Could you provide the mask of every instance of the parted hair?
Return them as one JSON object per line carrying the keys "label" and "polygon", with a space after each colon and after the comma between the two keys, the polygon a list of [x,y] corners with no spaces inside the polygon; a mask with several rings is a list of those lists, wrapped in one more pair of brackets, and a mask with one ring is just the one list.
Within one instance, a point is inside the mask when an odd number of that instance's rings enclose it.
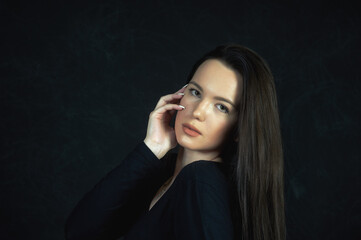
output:
{"label": "parted hair", "polygon": [[209,59],[217,59],[241,75],[244,83],[239,85],[240,101],[236,104],[238,109],[238,120],[223,147],[222,158],[227,166],[229,178],[232,188],[232,214],[236,239],[249,240],[284,240],[286,234],[284,204],[284,190],[283,155],[281,133],[276,90],[273,76],[267,62],[255,52],[247,47],[236,44],[227,44],[219,46],[207,53],[195,63],[187,78],[187,83],[191,80],[195,72],[202,63]]}

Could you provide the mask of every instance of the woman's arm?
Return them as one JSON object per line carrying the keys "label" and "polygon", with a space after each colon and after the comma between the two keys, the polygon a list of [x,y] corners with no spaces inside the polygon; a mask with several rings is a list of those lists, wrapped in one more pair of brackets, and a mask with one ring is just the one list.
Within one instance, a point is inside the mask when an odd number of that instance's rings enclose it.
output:
{"label": "woman's arm", "polygon": [[150,177],[160,165],[160,161],[170,149],[174,148],[177,144],[174,130],[169,124],[171,119],[175,112],[185,108],[178,105],[186,86],[185,86],[173,94],[169,94],[161,97],[155,108],[150,114],[146,137],[143,142],[139,143],[136,147],[122,162],[119,166],[106,175],[92,190],[87,193],[77,205],[67,220],[65,228],[65,233],[66,239],[110,239],[118,237],[124,234],[135,222],[143,211],[148,209],[149,202],[145,200],[149,194],[151,197],[153,193],[151,185],[155,182]]}
{"label": "woman's arm", "polygon": [[123,235],[145,209],[147,209],[146,192],[155,180],[150,177],[159,170],[161,162],[147,146],[144,142],[140,142],[125,158],[120,165],[107,174],[91,191],[89,191],[77,205],[68,218],[66,223],[65,230],[66,239],[111,239]]}

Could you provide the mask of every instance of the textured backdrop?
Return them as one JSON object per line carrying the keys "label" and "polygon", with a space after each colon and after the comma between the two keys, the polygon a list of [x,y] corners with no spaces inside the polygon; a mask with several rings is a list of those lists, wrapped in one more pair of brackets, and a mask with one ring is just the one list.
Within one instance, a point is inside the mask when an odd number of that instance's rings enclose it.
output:
{"label": "textured backdrop", "polygon": [[0,1],[0,151],[0,239],[64,239],[63,228],[67,216],[78,201],[97,181],[120,162],[125,155],[140,141],[144,139],[149,115],[161,96],[175,91],[184,85],[188,72],[196,59],[220,43],[235,42],[251,47],[268,61],[274,74],[278,94],[285,158],[285,193],[288,239],[356,239],[360,235],[361,217],[361,154],[360,117],[361,113],[360,52],[360,16],[355,4],[344,1],[262,1],[185,2],[181,1],[81,1]]}

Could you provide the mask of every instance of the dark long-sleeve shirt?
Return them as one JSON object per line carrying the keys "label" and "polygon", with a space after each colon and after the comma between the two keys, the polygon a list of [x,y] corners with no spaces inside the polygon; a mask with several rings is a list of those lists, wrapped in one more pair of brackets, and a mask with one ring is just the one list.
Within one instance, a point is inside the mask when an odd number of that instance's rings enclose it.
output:
{"label": "dark long-sleeve shirt", "polygon": [[181,240],[200,239],[207,239],[233,240],[233,226],[231,218],[230,191],[225,174],[223,163],[203,160],[199,160],[186,165],[179,173],[170,187],[149,211],[150,203],[160,186],[174,173],[176,154],[166,154],[160,161],[142,141],[127,155],[120,165],[107,174],[92,190],[87,193],[77,205],[67,220],[65,228],[66,239],[116,239],[122,236],[127,240],[142,239],[177,239]]}

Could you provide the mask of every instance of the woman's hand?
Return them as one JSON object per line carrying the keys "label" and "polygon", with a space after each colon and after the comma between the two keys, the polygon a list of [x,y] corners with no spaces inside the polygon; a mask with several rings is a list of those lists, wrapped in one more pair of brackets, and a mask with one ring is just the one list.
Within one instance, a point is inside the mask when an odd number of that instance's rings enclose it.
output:
{"label": "woman's hand", "polygon": [[177,143],[174,129],[169,125],[173,115],[178,110],[182,110],[185,108],[178,104],[183,96],[186,85],[175,93],[166,95],[161,97],[156,106],[154,110],[150,113],[149,118],[146,137],[144,140],[144,142],[157,157],[159,160],[171,149],[176,147]]}

